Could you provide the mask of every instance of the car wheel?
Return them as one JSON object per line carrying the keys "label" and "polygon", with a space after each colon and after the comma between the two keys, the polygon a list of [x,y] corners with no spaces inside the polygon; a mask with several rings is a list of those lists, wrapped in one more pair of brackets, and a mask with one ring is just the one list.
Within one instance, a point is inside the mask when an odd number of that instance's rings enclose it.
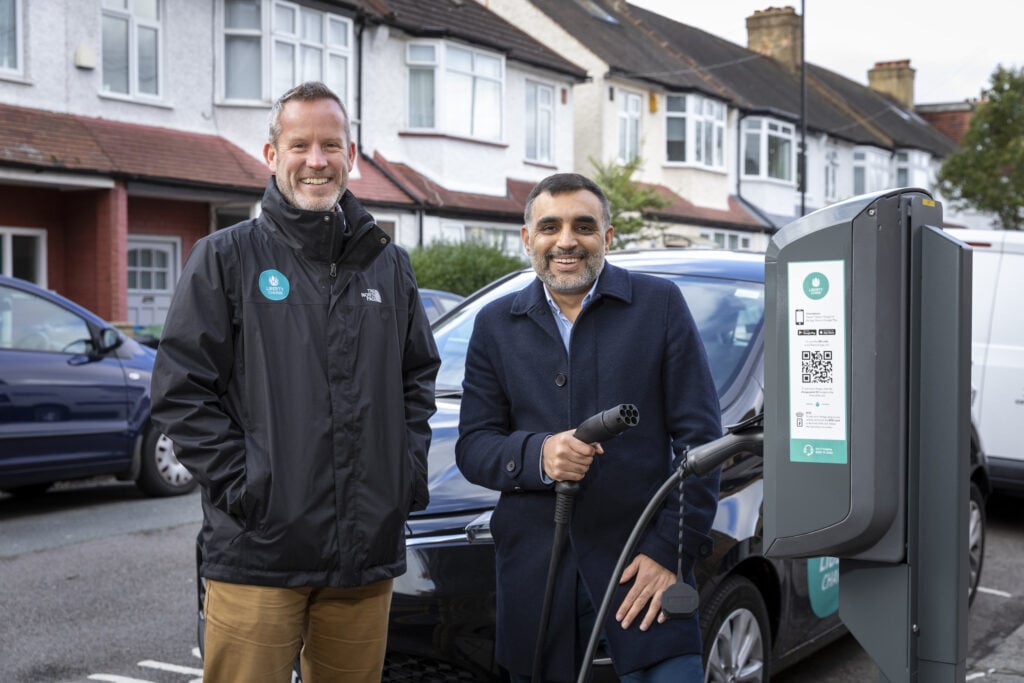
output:
{"label": "car wheel", "polygon": [[768,613],[759,591],[752,582],[742,576],[731,576],[720,585],[708,603],[702,607],[700,617],[703,628],[705,671],[705,683],[768,683],[769,677],[770,630]]}
{"label": "car wheel", "polygon": [[136,483],[141,490],[150,496],[168,496],[188,493],[196,487],[197,483],[191,474],[178,460],[174,452],[173,444],[169,438],[151,427],[145,437],[142,448],[140,473]]}
{"label": "car wheel", "polygon": [[968,529],[969,548],[968,552],[969,570],[969,605],[973,603],[979,586],[982,566],[984,557],[986,518],[984,497],[978,485],[972,482],[970,486]]}

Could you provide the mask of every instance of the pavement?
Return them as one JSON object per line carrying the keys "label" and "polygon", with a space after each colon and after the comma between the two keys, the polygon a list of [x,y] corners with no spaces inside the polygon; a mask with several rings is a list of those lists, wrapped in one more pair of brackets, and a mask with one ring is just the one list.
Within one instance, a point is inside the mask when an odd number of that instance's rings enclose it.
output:
{"label": "pavement", "polygon": [[966,680],[975,683],[1024,683],[1024,624],[1008,637],[988,655],[974,664],[967,676]]}

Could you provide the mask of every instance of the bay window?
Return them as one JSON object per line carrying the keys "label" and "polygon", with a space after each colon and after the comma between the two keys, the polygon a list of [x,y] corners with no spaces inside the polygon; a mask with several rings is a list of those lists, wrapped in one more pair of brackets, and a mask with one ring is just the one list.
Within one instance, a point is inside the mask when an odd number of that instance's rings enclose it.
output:
{"label": "bay window", "polygon": [[666,161],[676,163],[687,163],[721,170],[725,169],[724,156],[724,145],[726,108],[724,104],[698,95],[669,95],[666,99]]}
{"label": "bay window", "polygon": [[500,140],[502,133],[502,123],[504,79],[504,62],[501,56],[444,42],[415,42],[408,45],[406,55],[408,71],[408,124],[411,129],[425,129],[452,135],[488,140]]}
{"label": "bay window", "polygon": [[748,118],[743,121],[743,175],[750,177],[759,177],[794,183],[795,147],[794,125],[764,118]]}
{"label": "bay window", "polygon": [[[352,65],[352,21],[346,17],[281,0],[224,0],[224,95],[226,99],[262,102],[274,99],[299,83],[312,80],[322,81],[344,101],[348,103]],[[270,90],[265,92],[265,82]]]}

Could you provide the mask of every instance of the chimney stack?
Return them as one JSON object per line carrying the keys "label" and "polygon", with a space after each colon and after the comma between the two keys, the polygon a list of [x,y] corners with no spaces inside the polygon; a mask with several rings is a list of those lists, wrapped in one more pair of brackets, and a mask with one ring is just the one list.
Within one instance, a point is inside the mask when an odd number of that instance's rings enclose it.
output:
{"label": "chimney stack", "polygon": [[871,89],[889,96],[894,99],[905,109],[914,110],[914,84],[915,70],[910,67],[910,60],[896,60],[898,61],[877,62],[873,68],[868,71],[868,82]]}
{"label": "chimney stack", "polygon": [[792,6],[780,7],[770,7],[764,10],[757,10],[746,19],[749,49],[776,60],[792,73],[800,70],[802,58],[801,53],[802,21]]}

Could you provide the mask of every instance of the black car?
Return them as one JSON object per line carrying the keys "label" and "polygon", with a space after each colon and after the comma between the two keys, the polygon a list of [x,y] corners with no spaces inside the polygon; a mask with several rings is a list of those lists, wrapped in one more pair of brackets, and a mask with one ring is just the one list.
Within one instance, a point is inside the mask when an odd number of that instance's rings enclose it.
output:
{"label": "black car", "polygon": [[[437,380],[438,411],[432,421],[433,439],[429,455],[430,506],[410,519],[407,538],[408,573],[395,580],[384,681],[501,681],[505,676],[494,660],[495,614],[495,563],[488,521],[499,494],[468,483],[457,470],[454,456],[465,355],[476,313],[488,302],[527,285],[535,276],[529,269],[507,276],[470,297],[433,328],[443,362]],[[778,561],[762,556],[762,452],[756,447],[731,457],[723,466],[719,507],[713,527],[714,551],[696,566],[707,681],[767,681],[769,676],[846,633],[838,615],[838,560],[831,558]],[[711,250],[655,250],[611,253],[608,261],[630,270],[668,278],[680,287],[701,332],[720,398],[724,425],[733,425],[759,414],[763,407],[763,369],[764,261],[762,255]],[[972,441],[970,533],[971,598],[977,588],[984,548],[984,497],[989,491],[983,456]],[[614,680],[609,661],[599,655],[595,662],[595,680]]]}
{"label": "black car", "polygon": [[150,424],[150,379],[156,351],[141,345],[114,328],[111,324],[71,301],[22,279],[0,276],[0,489],[18,494],[41,493],[56,481],[111,475],[135,481],[141,490],[153,496],[184,494],[197,486],[190,473],[177,461],[170,441]]}

